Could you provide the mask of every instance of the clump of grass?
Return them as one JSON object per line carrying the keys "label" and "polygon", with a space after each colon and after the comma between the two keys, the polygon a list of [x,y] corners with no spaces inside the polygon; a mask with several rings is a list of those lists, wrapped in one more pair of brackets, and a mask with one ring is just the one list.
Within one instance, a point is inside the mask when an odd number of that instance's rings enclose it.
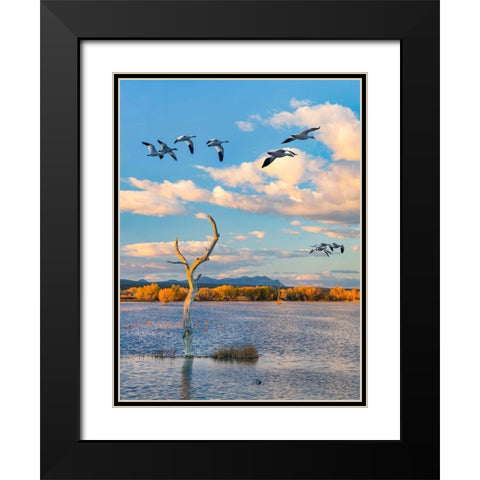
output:
{"label": "clump of grass", "polygon": [[157,351],[153,354],[153,357],[158,359],[161,358],[175,358],[176,354],[176,350],[174,347],[170,347],[166,349],[161,349]]}
{"label": "clump of grass", "polygon": [[220,348],[215,350],[211,355],[212,358],[221,360],[228,359],[230,360],[235,358],[235,348],[233,347],[223,347],[225,348]]}
{"label": "clump of grass", "polygon": [[212,358],[219,360],[234,360],[245,361],[258,359],[259,355],[257,349],[254,345],[249,344],[249,345],[240,346],[236,347],[232,346],[216,349],[211,355]]}

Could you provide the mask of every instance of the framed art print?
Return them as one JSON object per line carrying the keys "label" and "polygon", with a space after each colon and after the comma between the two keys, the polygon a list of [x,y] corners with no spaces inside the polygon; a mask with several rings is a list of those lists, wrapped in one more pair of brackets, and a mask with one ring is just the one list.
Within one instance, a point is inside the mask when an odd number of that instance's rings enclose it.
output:
{"label": "framed art print", "polygon": [[[42,10],[42,478],[439,478],[438,391],[438,1],[257,2],[97,1],[43,1]],[[432,248],[419,255],[415,240],[428,237]],[[417,301],[420,283],[430,304]],[[122,465],[114,459],[130,458]]]}
{"label": "framed art print", "polygon": [[[115,122],[115,241],[118,251],[115,264],[115,383],[115,405],[320,405],[366,406],[366,302],[361,302],[361,293],[366,291],[366,81],[366,74],[268,75],[202,75],[114,74]],[[208,139],[208,131],[217,130],[229,140]],[[174,136],[174,129],[195,130],[195,134]],[[152,135],[166,140],[141,140]],[[171,239],[174,230],[179,241]]]}

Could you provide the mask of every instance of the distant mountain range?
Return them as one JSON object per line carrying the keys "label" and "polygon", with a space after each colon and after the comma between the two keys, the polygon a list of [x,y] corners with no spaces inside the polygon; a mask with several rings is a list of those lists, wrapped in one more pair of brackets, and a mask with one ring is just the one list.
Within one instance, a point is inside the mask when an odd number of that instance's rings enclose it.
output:
{"label": "distant mountain range", "polygon": [[[238,287],[245,286],[263,286],[286,287],[283,283],[278,280],[272,279],[266,276],[255,276],[251,277],[243,276],[242,277],[217,279],[206,277],[201,277],[198,282],[198,285],[204,287],[214,287],[224,285],[230,285]],[[185,280],[171,280],[150,282],[144,279],[136,280],[120,279],[120,289],[123,290],[133,287],[143,286],[154,283],[158,284],[162,288],[170,287],[173,284],[187,287],[189,283]]]}

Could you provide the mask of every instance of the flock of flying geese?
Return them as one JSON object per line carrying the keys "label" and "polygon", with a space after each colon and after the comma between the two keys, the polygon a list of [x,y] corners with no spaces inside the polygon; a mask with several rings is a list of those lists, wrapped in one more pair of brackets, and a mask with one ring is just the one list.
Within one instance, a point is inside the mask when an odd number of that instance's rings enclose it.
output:
{"label": "flock of flying geese", "polygon": [[[309,253],[314,253],[312,252],[318,251],[327,255],[327,257],[333,253],[335,249],[340,248],[341,253],[343,254],[344,252],[344,245],[340,245],[336,243],[327,244],[322,242],[323,243],[313,245],[311,246],[312,248]],[[330,251],[327,251],[329,247]]]}
{"label": "flock of flying geese", "polygon": [[[170,147],[164,142],[157,140],[161,147],[158,151],[154,145],[146,142],[141,142],[148,147],[149,152],[146,156],[163,158],[167,153],[177,162],[177,155],[173,152],[179,149]],[[333,253],[335,249],[340,249],[341,253],[344,254],[344,245],[333,243],[328,244],[323,242],[311,246],[310,254],[317,251],[329,256]],[[263,161],[262,168],[271,164],[275,159],[286,156],[292,157],[296,155],[293,151],[285,149],[279,149],[266,152],[269,156]],[[321,128],[319,127],[314,127],[302,131],[296,134],[292,134],[281,143],[284,144],[297,140],[315,139],[310,133]],[[211,139],[206,142],[207,147],[213,147],[217,150],[220,162],[222,162],[224,157],[224,152],[223,143],[229,143],[229,140],[223,140]],[[192,139],[197,137],[194,135],[183,135],[176,138],[174,143],[185,142],[189,149],[191,154],[194,154],[194,145]]]}
{"label": "flock of flying geese", "polygon": [[[178,160],[174,151],[179,150],[176,148],[171,148],[164,142],[157,140],[157,142],[161,145],[161,149],[157,150],[154,145],[147,142],[141,142],[148,147],[149,152],[147,156],[155,157],[157,156],[161,159],[163,159],[164,155],[168,154],[173,157],[176,162]],[[213,147],[218,151],[219,159],[222,163],[224,155],[224,150],[221,144],[224,143],[228,143],[228,140],[222,140],[212,139],[207,141],[207,147]],[[191,154],[194,154],[194,147],[193,143],[191,139],[197,137],[194,135],[189,136],[187,135],[183,135],[175,139],[174,143],[183,142],[187,144]]]}
{"label": "flock of flying geese", "polygon": [[[292,157],[296,155],[293,151],[285,149],[277,149],[279,150],[269,151],[266,153],[269,155],[264,161],[262,167],[263,168],[269,165],[277,158],[288,156]],[[314,139],[314,136],[309,134],[314,131],[320,129],[320,127],[314,127],[305,130],[297,134],[292,134],[285,140],[281,143],[283,144],[291,142],[295,140],[301,140]]]}
{"label": "flock of flying geese", "polygon": [[[177,162],[177,155],[173,152],[179,149],[169,147],[166,143],[159,140],[157,140],[161,147],[158,151],[153,144],[146,142],[141,142],[148,148],[149,152],[146,156],[163,158],[167,153]],[[277,158],[288,156],[292,157],[296,155],[293,151],[285,149],[278,149],[276,150],[267,152],[268,156],[264,161],[262,167],[263,168],[269,165]],[[292,134],[281,143],[283,144],[291,142],[295,140],[305,140],[314,138],[310,133],[321,128],[319,127],[313,127],[296,134]],[[222,163],[224,156],[224,149],[222,145],[224,143],[229,143],[229,140],[223,140],[211,139],[206,142],[207,147],[214,147],[218,153],[219,159]],[[189,149],[191,154],[194,154],[194,145],[191,139],[197,137],[194,135],[184,135],[176,138],[174,143],[185,142]]]}

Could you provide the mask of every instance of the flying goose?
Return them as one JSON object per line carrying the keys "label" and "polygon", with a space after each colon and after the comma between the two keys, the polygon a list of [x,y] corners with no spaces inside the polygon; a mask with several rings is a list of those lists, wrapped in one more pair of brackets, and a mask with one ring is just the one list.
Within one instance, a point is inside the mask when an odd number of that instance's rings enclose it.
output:
{"label": "flying goose", "polygon": [[320,247],[324,248],[326,247],[330,247],[330,245],[326,243],[322,242],[323,243],[311,245],[311,247],[315,247],[313,248]]}
{"label": "flying goose", "polygon": [[194,153],[194,149],[193,142],[189,139],[197,137],[194,135],[190,136],[185,135],[177,137],[174,143],[181,142],[186,142],[191,153],[192,154]]}
{"label": "flying goose", "polygon": [[329,246],[332,252],[333,252],[334,249],[339,248],[342,254],[344,253],[344,245],[339,245],[335,243],[333,243],[329,245]]}
{"label": "flying goose", "polygon": [[283,144],[291,142],[295,140],[301,140],[312,139],[316,138],[312,135],[309,135],[310,132],[320,129],[320,127],[314,127],[305,130],[297,134],[292,134],[285,140],[281,143]]}
{"label": "flying goose", "polygon": [[266,153],[270,156],[265,159],[263,164],[262,167],[263,168],[269,165],[277,158],[288,156],[292,157],[296,155],[297,154],[289,150],[282,149],[278,149],[278,150],[273,151],[269,151]]}
{"label": "flying goose", "polygon": [[146,145],[149,151],[150,152],[146,155],[149,156],[153,157],[157,156],[161,158],[163,158],[163,154],[161,151],[157,151],[154,145],[151,144],[146,142],[142,142],[142,144]]}
{"label": "flying goose", "polygon": [[[328,251],[326,244],[320,244],[322,245],[317,245],[309,252],[310,254],[314,252],[315,251],[319,251],[321,254],[322,252],[327,255],[327,257],[332,254]],[[324,245],[326,246],[321,246]]]}
{"label": "flying goose", "polygon": [[229,141],[227,140],[223,140],[223,141],[215,139],[211,139],[206,142],[206,143],[208,147],[213,147],[217,150],[219,157],[220,162],[222,162],[224,157],[224,149],[221,144],[224,143],[229,143]]}
{"label": "flying goose", "polygon": [[160,154],[161,154],[160,158],[163,158],[163,155],[167,154],[167,153],[173,157],[176,162],[177,160],[177,156],[172,152],[179,149],[175,148],[171,148],[165,143],[159,140],[157,140],[160,145],[162,146],[162,150],[160,150]]}

